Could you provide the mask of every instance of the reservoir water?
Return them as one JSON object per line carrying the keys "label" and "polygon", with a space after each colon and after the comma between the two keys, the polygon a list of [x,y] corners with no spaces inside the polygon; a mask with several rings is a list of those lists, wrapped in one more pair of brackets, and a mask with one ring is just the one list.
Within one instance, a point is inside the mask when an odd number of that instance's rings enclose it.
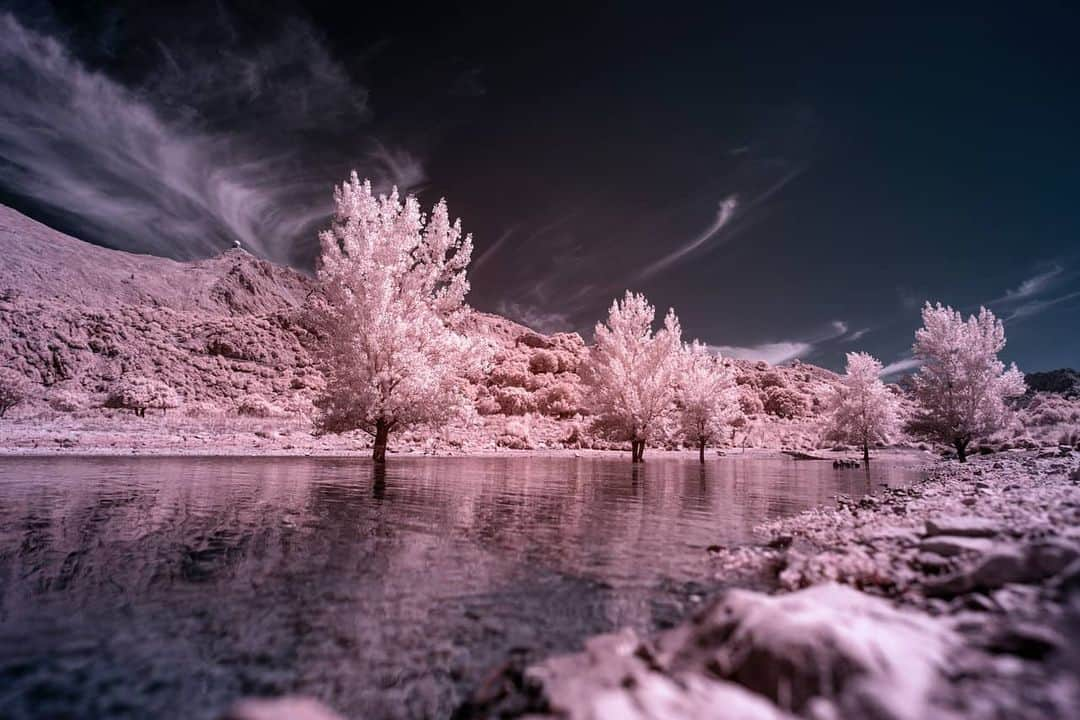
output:
{"label": "reservoir water", "polygon": [[0,718],[213,718],[239,696],[310,695],[352,718],[445,718],[488,671],[518,652],[532,660],[579,648],[585,636],[628,626],[647,633],[680,620],[721,581],[709,578],[708,545],[752,542],[755,524],[824,504],[840,492],[854,497],[915,478],[910,465],[877,463],[872,472],[833,469],[830,463],[735,457],[711,459],[707,464],[655,454],[636,469],[625,458],[559,457],[422,458],[392,456],[385,472],[358,458],[0,458]]}

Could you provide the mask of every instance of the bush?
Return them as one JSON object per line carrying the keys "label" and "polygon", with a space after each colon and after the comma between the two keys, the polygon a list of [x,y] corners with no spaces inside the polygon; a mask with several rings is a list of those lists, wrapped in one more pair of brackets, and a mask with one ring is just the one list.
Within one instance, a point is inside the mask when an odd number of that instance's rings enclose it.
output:
{"label": "bush", "polygon": [[0,368],[0,417],[4,416],[8,411],[28,399],[30,392],[30,384],[22,374],[8,368]]}
{"label": "bush", "polygon": [[492,368],[489,378],[491,384],[504,387],[525,387],[530,380],[530,373],[527,367],[522,364],[515,362],[508,362],[504,364],[498,364]]}
{"label": "bush", "polygon": [[569,382],[558,382],[540,390],[537,394],[537,405],[540,412],[558,417],[567,417],[572,416],[580,412],[581,399],[577,388]]}
{"label": "bush", "polygon": [[798,393],[788,388],[774,386],[768,388],[765,393],[764,408],[767,413],[782,418],[794,418],[806,414],[807,407],[804,398]]}
{"label": "bush", "polygon": [[64,389],[57,389],[50,393],[47,400],[49,407],[56,411],[69,413],[79,411],[85,407],[84,397],[72,391]]}
{"label": "bush", "polygon": [[122,379],[110,390],[105,403],[105,407],[132,410],[138,417],[144,417],[146,409],[160,409],[164,412],[168,409],[178,407],[180,403],[179,398],[175,391],[164,382],[139,376],[131,376]]}
{"label": "bush", "polygon": [[507,422],[503,432],[497,439],[498,446],[507,447],[513,449],[531,449],[534,447],[530,435],[530,429],[527,423],[521,420],[514,419]]}
{"label": "bush", "polygon": [[259,394],[250,394],[241,397],[236,404],[236,412],[240,415],[261,418],[266,418],[282,414],[281,409],[271,403]]}
{"label": "bush", "polygon": [[545,349],[541,349],[534,352],[529,361],[529,369],[533,374],[554,373],[559,370],[559,360],[555,353]]}
{"label": "bush", "polygon": [[494,395],[495,399],[503,413],[507,415],[523,415],[535,408],[535,401],[532,395],[525,388],[511,386],[496,388]]}
{"label": "bush", "polygon": [[760,388],[765,389],[772,387],[785,387],[786,383],[782,375],[777,370],[771,370],[760,375],[759,375],[757,384]]}
{"label": "bush", "polygon": [[478,396],[475,402],[476,412],[481,415],[494,415],[501,412],[501,408],[495,397],[485,391],[484,393]]}
{"label": "bush", "polygon": [[750,385],[738,385],[738,401],[741,412],[746,416],[761,414],[764,410],[764,405],[757,391]]}

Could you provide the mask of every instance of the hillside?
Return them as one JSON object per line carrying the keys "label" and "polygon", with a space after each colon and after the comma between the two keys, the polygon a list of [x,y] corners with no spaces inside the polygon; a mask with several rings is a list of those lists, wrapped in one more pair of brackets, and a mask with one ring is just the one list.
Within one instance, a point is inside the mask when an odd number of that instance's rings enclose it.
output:
{"label": "hillside", "polygon": [[[0,268],[0,362],[24,375],[36,386],[34,401],[18,409],[14,416],[34,423],[62,421],[64,414],[86,426],[108,422],[131,425],[130,417],[102,408],[108,392],[122,377],[141,376],[162,380],[176,391],[183,402],[178,412],[188,430],[197,429],[201,420],[249,416],[282,420],[294,428],[310,428],[313,398],[323,381],[313,361],[313,338],[303,325],[301,307],[312,286],[309,277],[235,249],[203,261],[188,263],[96,247],[55,231],[8,208],[0,206],[0,252],[6,260]],[[464,331],[487,340],[495,358],[487,377],[470,379],[477,415],[458,428],[442,430],[438,439],[467,447],[604,447],[605,441],[591,436],[579,370],[589,351],[578,334],[542,335],[506,318],[476,312]],[[775,369],[763,363],[730,361],[736,369],[746,421],[733,430],[731,442],[741,446],[811,448],[821,443],[815,422],[836,375],[805,363]],[[399,442],[421,444],[422,435],[400,437]]]}

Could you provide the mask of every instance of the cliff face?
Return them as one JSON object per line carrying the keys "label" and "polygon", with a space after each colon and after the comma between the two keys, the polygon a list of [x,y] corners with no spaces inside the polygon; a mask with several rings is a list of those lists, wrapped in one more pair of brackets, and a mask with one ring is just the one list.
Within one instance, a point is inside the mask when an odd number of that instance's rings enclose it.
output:
{"label": "cliff face", "polygon": [[[309,418],[322,379],[313,362],[313,339],[301,321],[301,307],[312,286],[311,278],[236,249],[193,264],[95,247],[54,230],[0,205],[0,363],[20,372],[39,388],[34,402],[20,412],[95,412],[112,386],[125,374],[162,379],[181,396],[185,415],[236,413]],[[480,419],[470,425],[486,442],[518,447],[585,442],[588,417],[579,370],[588,355],[587,346],[576,333],[543,335],[502,317],[476,312],[463,330],[488,341],[495,355],[490,374],[469,386]],[[746,445],[807,447],[816,439],[809,422],[822,410],[824,398],[837,377],[831,372],[805,364],[784,368],[732,360],[741,385],[743,410],[751,420],[738,436]]]}

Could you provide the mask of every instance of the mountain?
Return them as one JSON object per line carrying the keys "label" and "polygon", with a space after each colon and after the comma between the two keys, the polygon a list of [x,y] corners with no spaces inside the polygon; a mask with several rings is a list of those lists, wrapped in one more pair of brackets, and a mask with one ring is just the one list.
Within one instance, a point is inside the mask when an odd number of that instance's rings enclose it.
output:
{"label": "mountain", "polygon": [[1029,373],[1025,375],[1025,380],[1030,392],[1046,392],[1059,394],[1068,397],[1075,397],[1080,396],[1080,372],[1069,368],[1065,368],[1043,372]]}
{"label": "mountain", "polygon": [[[88,421],[112,417],[102,406],[109,391],[121,378],[139,376],[163,381],[180,395],[184,416],[214,418],[242,414],[311,420],[313,398],[324,383],[312,355],[315,340],[302,321],[302,306],[314,283],[310,277],[234,248],[214,258],[188,263],[107,249],[61,234],[9,208],[0,208],[0,363],[23,374],[35,386],[34,401],[20,411],[24,417],[36,412],[81,413]],[[586,411],[579,368],[589,352],[581,337],[572,333],[544,335],[500,316],[475,312],[464,331],[487,340],[495,354],[488,377],[474,378],[469,388],[480,418],[469,426],[481,445],[501,444],[516,447],[557,444],[569,438],[588,445]],[[805,363],[776,369],[765,364],[730,360],[740,381],[743,409],[751,419],[740,435],[745,444],[808,447],[818,441],[813,422],[837,376]]]}

